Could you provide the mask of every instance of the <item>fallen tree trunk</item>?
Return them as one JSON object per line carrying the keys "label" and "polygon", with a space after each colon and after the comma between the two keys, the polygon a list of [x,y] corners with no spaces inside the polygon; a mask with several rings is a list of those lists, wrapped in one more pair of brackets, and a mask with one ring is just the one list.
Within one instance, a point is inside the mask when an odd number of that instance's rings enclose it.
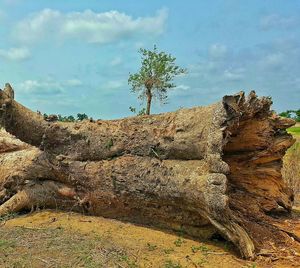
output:
{"label": "fallen tree trunk", "polygon": [[[5,90],[0,92],[1,121],[6,130],[25,143],[18,143],[17,147],[8,146],[0,151],[0,215],[25,209],[29,210],[36,207],[58,208],[68,210],[83,211],[87,213],[170,228],[179,228],[188,234],[199,236],[199,230],[203,227],[211,226],[227,239],[233,242],[245,258],[254,258],[256,253],[273,245],[279,247],[289,242],[289,236],[276,226],[275,221],[271,214],[280,207],[289,212],[292,206],[293,194],[284,184],[280,172],[283,156],[287,148],[293,144],[293,138],[284,130],[294,124],[293,120],[278,117],[270,111],[271,100],[267,98],[257,98],[253,91],[246,99],[243,92],[233,96],[225,96],[222,101],[207,107],[198,107],[190,109],[182,109],[175,112],[157,115],[126,118],[121,120],[70,123],[46,122],[41,115],[32,112],[18,103]],[[6,141],[1,144],[12,144],[6,134]]]}

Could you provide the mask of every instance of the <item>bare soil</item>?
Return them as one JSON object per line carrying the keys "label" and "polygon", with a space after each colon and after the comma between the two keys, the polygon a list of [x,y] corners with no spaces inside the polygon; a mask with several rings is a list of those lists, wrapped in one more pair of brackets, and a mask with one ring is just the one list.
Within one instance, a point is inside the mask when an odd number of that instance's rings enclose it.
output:
{"label": "bare soil", "polygon": [[0,230],[0,267],[109,267],[155,267],[170,268],[193,267],[251,268],[260,267],[299,267],[299,263],[295,263],[292,258],[273,260],[261,256],[254,262],[245,261],[239,258],[230,243],[216,239],[212,241],[198,241],[184,236],[180,233],[175,233],[152,229],[145,227],[99,217],[84,216],[80,214],[45,210],[27,215],[17,216],[13,218],[2,218]]}

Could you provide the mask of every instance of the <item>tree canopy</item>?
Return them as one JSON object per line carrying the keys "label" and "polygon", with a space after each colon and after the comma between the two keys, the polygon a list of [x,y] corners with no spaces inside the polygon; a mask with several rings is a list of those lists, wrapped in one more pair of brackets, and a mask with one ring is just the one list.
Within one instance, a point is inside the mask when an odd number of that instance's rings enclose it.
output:
{"label": "tree canopy", "polygon": [[181,74],[186,73],[186,69],[181,68],[175,64],[176,58],[171,55],[164,52],[159,52],[156,46],[154,46],[153,50],[149,50],[142,48],[138,51],[141,55],[141,67],[139,72],[129,75],[128,83],[131,87],[132,92],[139,93],[139,99],[143,100],[147,99],[146,114],[150,114],[151,105],[153,97],[157,99],[162,103],[165,104],[167,100],[167,94],[168,90],[173,88],[177,86],[173,82],[174,77]]}
{"label": "tree canopy", "polygon": [[300,122],[300,109],[296,110],[288,110],[284,112],[281,112],[279,115],[283,117],[291,118],[297,121],[298,122]]}

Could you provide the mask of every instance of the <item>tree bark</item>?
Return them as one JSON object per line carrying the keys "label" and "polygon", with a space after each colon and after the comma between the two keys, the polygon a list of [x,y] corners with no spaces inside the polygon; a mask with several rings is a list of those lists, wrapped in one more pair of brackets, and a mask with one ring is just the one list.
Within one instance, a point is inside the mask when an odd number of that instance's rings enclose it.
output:
{"label": "tree bark", "polygon": [[147,91],[147,104],[146,111],[146,115],[150,115],[151,109],[152,97],[151,88],[147,88],[146,93]]}
{"label": "tree bark", "polygon": [[0,144],[0,215],[11,212],[38,207],[57,208],[77,211],[135,222],[182,230],[188,234],[199,237],[203,228],[215,231],[234,243],[244,258],[253,259],[260,250],[268,249],[273,245],[280,249],[290,242],[289,236],[278,227],[278,222],[271,214],[281,207],[289,213],[293,202],[292,192],[284,185],[280,171],[283,156],[288,147],[293,144],[293,138],[284,130],[294,124],[293,120],[279,117],[270,111],[271,100],[267,98],[257,98],[253,91],[246,99],[243,92],[232,96],[225,96],[221,102],[205,107],[182,109],[175,112],[149,116],[143,116],[107,121],[65,123],[44,121],[42,117],[9,98],[4,91],[0,92],[1,120],[6,130],[25,143],[14,140],[5,133]]}

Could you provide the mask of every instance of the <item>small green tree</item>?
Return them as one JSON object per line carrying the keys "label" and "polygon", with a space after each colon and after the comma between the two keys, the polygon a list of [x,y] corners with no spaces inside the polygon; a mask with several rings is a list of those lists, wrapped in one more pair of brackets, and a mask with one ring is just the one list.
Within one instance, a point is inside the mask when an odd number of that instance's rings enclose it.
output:
{"label": "small green tree", "polygon": [[141,55],[141,67],[138,73],[132,74],[129,75],[128,83],[131,87],[131,91],[139,93],[139,99],[143,100],[145,99],[147,100],[146,113],[148,115],[150,114],[151,106],[153,97],[158,99],[161,103],[165,104],[167,99],[167,94],[168,90],[174,88],[176,85],[172,82],[175,76],[181,74],[186,73],[186,69],[181,68],[175,64],[176,58],[171,55],[164,52],[158,52],[157,48],[155,45],[153,50],[149,50],[141,48],[139,52]]}
{"label": "small green tree", "polygon": [[77,115],[77,119],[78,121],[82,121],[88,119],[88,117],[84,112],[83,114],[79,113]]}
{"label": "small green tree", "polygon": [[141,110],[137,111],[138,110],[134,107],[130,106],[129,109],[131,112],[139,116],[141,116],[146,114],[146,108],[142,108]]}
{"label": "small green tree", "polygon": [[291,112],[290,111],[287,111],[279,113],[279,116],[289,118],[291,118]]}
{"label": "small green tree", "polygon": [[300,122],[300,109],[297,109],[299,110],[294,111],[296,115],[296,121],[299,122]]}
{"label": "small green tree", "polygon": [[74,122],[75,120],[74,116],[71,115],[66,117],[66,122]]}

